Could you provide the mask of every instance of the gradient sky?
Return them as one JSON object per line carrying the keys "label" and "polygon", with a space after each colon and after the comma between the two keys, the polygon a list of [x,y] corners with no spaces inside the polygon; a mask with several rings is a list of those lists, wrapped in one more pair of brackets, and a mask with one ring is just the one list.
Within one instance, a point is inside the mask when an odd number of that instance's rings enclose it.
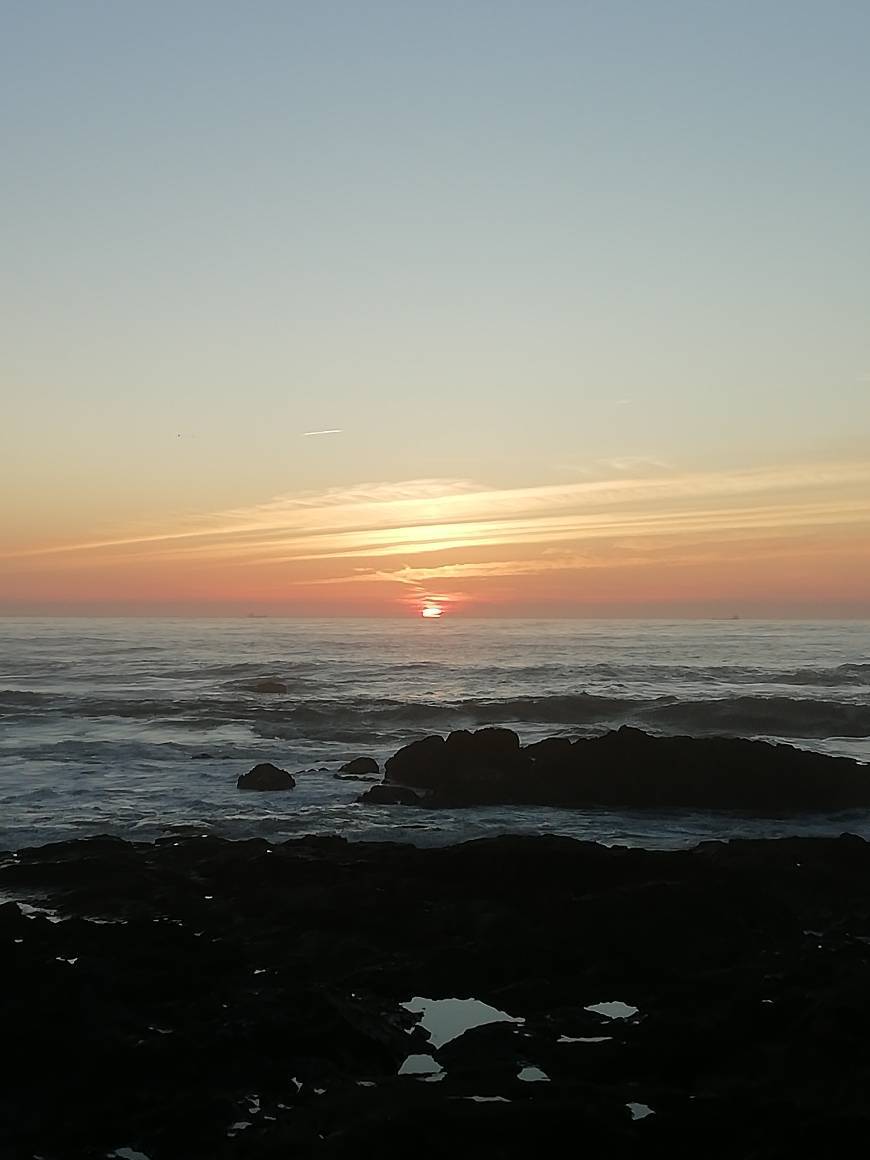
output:
{"label": "gradient sky", "polygon": [[482,0],[315,2],[7,0],[0,7],[0,100],[3,141],[0,383],[0,612],[407,613],[431,600],[461,614],[870,615],[870,68],[870,6],[863,0]]}

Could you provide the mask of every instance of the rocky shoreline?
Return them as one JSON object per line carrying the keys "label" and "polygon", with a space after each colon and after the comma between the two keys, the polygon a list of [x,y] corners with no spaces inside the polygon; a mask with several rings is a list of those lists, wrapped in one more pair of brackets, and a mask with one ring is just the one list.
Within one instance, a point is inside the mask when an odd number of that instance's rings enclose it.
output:
{"label": "rocky shoreline", "polygon": [[[25,903],[0,906],[1,1006],[8,1079],[0,1092],[0,1156],[48,1160],[337,1157],[557,1155],[567,1148],[611,1157],[651,1155],[773,1158],[843,1154],[852,1135],[870,1129],[870,845],[855,837],[706,844],[682,853],[616,849],[566,839],[505,837],[432,850],[320,838],[274,844],[188,835],[143,845],[99,837],[2,855],[0,892]],[[511,1017],[435,1043],[406,1004],[412,999],[475,998]]]}

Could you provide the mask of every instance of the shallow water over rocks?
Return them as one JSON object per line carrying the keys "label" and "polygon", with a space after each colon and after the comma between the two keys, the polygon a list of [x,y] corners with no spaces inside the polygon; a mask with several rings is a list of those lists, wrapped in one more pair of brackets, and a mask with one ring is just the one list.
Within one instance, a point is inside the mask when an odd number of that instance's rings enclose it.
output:
{"label": "shallow water over rocks", "polygon": [[433,1047],[439,1048],[471,1029],[493,1023],[502,1022],[522,1024],[524,1019],[514,1017],[475,998],[452,998],[434,999],[417,996],[401,1005],[407,1011],[420,1014],[419,1024],[426,1032]]}

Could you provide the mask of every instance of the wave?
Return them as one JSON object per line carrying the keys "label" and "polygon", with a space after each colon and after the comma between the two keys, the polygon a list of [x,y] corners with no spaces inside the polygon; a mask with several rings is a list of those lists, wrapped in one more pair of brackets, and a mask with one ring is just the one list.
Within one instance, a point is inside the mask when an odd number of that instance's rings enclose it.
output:
{"label": "wave", "polygon": [[386,728],[423,732],[492,724],[521,726],[525,724],[610,728],[630,724],[665,732],[716,733],[750,736],[766,735],[809,738],[870,736],[870,706],[800,698],[749,696],[680,701],[670,697],[648,699],[604,696],[582,694],[493,700],[469,699],[445,704],[394,702],[352,707],[338,703],[299,706],[285,715],[279,713],[254,723],[254,732],[263,737],[290,737],[331,724],[332,730],[323,736],[336,736],[335,727],[354,725],[382,732]]}
{"label": "wave", "polygon": [[[512,697],[472,697],[450,700],[415,700],[358,695],[326,698],[227,696],[227,691],[172,697],[86,697],[16,690],[0,691],[0,715],[9,718],[37,719],[49,712],[53,718],[119,718],[159,725],[167,723],[200,732],[226,725],[242,725],[260,737],[324,740],[387,734],[392,737],[491,724],[553,726],[571,729],[610,728],[628,724],[659,731],[805,738],[870,737],[870,703],[815,697],[756,693],[705,697],[633,696],[627,693],[549,693]],[[849,666],[868,673],[869,666]]]}
{"label": "wave", "polygon": [[721,732],[744,735],[777,735],[809,738],[842,737],[870,737],[870,705],[778,697],[745,696],[704,701],[689,701],[656,707],[643,715],[648,721],[661,727],[686,729],[692,732]]}
{"label": "wave", "polygon": [[453,664],[431,660],[394,663],[378,666],[364,665],[357,668],[345,660],[291,661],[274,659],[173,670],[171,675],[180,678],[211,678],[231,686],[232,678],[253,681],[267,677],[289,681],[304,675],[333,680],[362,675],[383,679],[431,674],[465,676],[473,675],[477,680],[534,680],[542,678],[576,684],[586,681],[660,682],[677,681],[696,683],[707,682],[768,685],[787,684],[832,687],[851,685],[870,685],[870,663],[846,663],[831,667],[806,667],[782,670],[746,665],[718,665],[700,666],[655,664],[567,663],[527,664]]}
{"label": "wave", "polygon": [[850,663],[839,665],[832,669],[818,669],[806,668],[780,674],[771,674],[766,677],[766,683],[805,685],[822,687],[863,686],[870,685],[870,664]]}
{"label": "wave", "polygon": [[[578,663],[567,658],[540,663],[475,663],[469,659],[457,664],[438,660],[389,660],[382,663],[366,658],[358,663],[351,656],[261,656],[256,659],[193,663],[133,669],[124,661],[127,654],[117,657],[117,669],[110,671],[96,669],[88,673],[88,680],[100,683],[149,676],[232,688],[232,682],[273,678],[291,683],[302,676],[330,682],[369,677],[378,680],[410,679],[426,675],[472,677],[479,681],[537,681],[542,679],[579,684],[602,681],[638,682],[671,682],[775,685],[870,686],[870,662],[851,662],[830,666],[818,666],[784,669],[748,664],[695,665],[658,663],[606,662]],[[41,676],[70,667],[73,662],[41,659],[36,661],[18,660],[22,674]],[[149,651],[129,649],[129,654]]]}
{"label": "wave", "polygon": [[38,706],[49,703],[54,699],[50,694],[23,690],[8,690],[0,690],[0,711]]}
{"label": "wave", "polygon": [[289,660],[285,658],[260,658],[255,661],[234,662],[217,664],[203,663],[199,665],[168,669],[167,674],[171,678],[190,679],[216,679],[247,678],[251,679],[272,678],[284,679],[288,674],[299,674],[317,671],[322,666],[315,660]]}
{"label": "wave", "polygon": [[827,688],[870,685],[870,664],[851,663],[830,667],[808,667],[786,670],[767,669],[762,667],[725,665],[696,667],[686,666],[652,665],[627,666],[623,665],[594,665],[585,670],[589,675],[598,678],[628,681],[660,682],[679,681],[695,684],[710,682],[721,684],[768,686],[789,685]]}

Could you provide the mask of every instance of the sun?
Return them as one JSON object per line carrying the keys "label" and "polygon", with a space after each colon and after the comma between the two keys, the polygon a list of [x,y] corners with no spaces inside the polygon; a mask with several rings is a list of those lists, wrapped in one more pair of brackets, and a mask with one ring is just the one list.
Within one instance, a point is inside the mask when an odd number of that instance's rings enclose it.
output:
{"label": "sun", "polygon": [[440,618],[443,614],[444,610],[440,605],[432,603],[427,603],[421,610],[421,616],[428,619]]}

